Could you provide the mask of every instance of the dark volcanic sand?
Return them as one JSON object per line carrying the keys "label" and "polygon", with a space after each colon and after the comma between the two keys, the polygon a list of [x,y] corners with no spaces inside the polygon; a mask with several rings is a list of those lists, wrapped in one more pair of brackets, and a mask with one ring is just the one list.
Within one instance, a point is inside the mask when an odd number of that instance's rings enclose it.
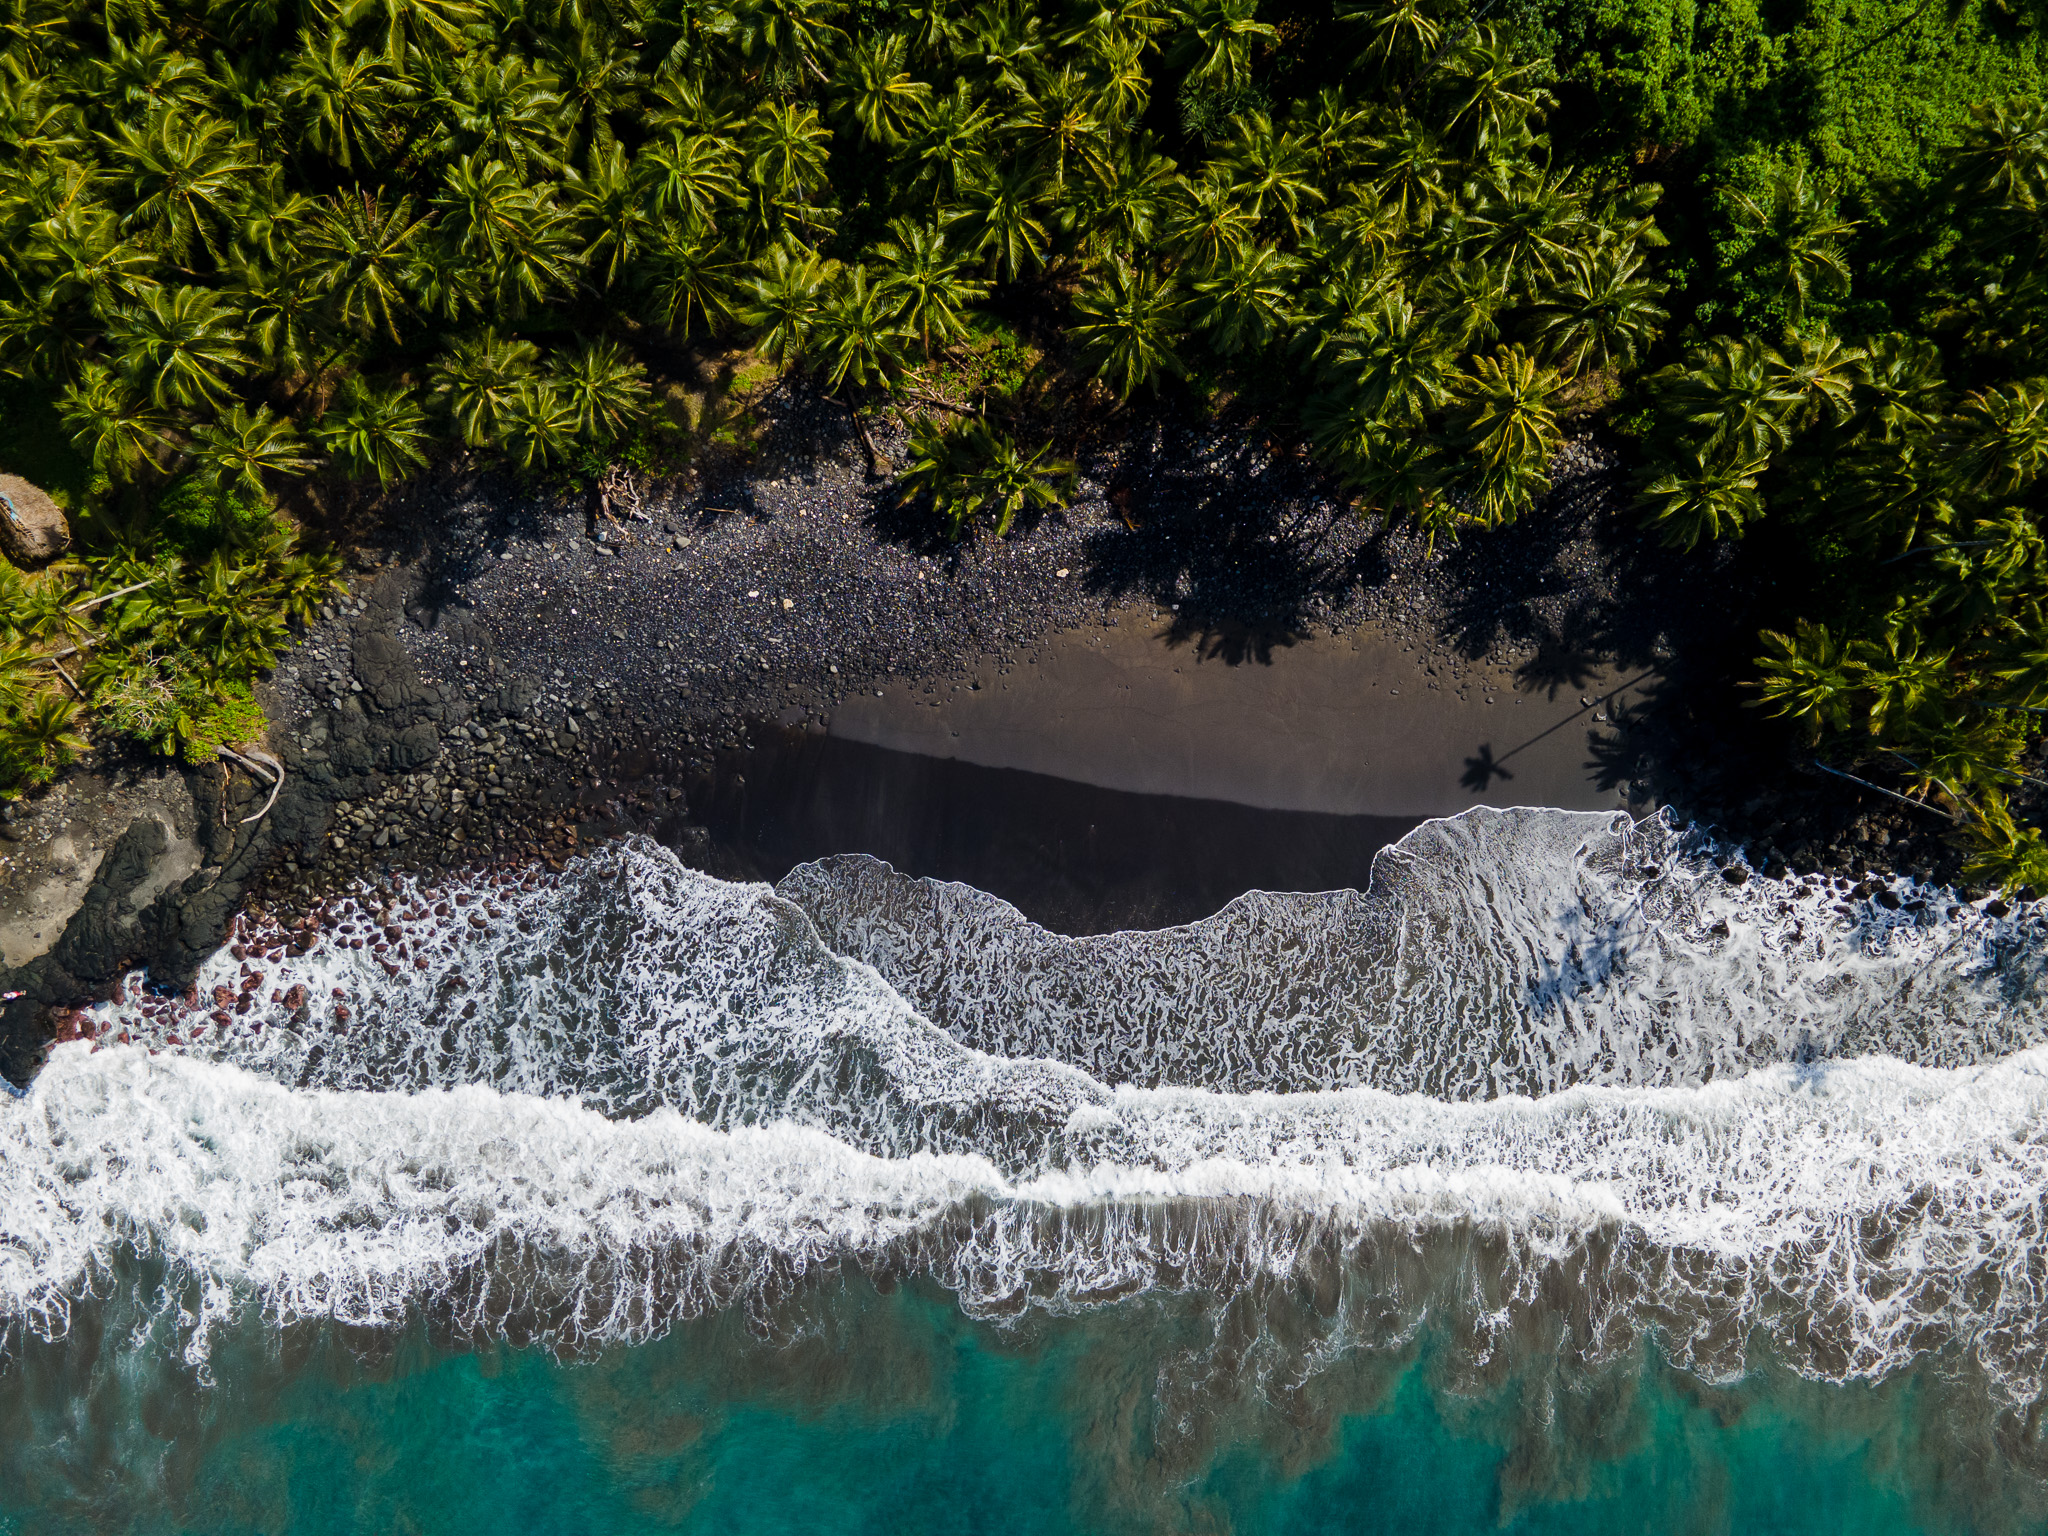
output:
{"label": "dark volcanic sand", "polygon": [[1224,801],[1121,792],[1050,776],[880,748],[814,732],[765,733],[754,751],[722,754],[718,772],[692,789],[693,813],[713,837],[712,868],[726,877],[777,881],[798,863],[833,853],[869,853],[907,872],[964,883],[1003,897],[1043,926],[1068,935],[1163,927],[1206,917],[1246,889],[1322,890],[1364,886],[1374,852],[1411,830],[1418,818],[1265,810]]}

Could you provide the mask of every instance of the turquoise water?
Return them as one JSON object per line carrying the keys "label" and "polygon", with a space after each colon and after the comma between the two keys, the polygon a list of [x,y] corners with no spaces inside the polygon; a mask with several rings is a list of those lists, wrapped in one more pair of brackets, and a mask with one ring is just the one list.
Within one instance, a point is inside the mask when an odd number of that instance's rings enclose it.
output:
{"label": "turquoise water", "polygon": [[419,1330],[367,1359],[334,1337],[286,1336],[252,1320],[217,1346],[210,1388],[110,1325],[22,1354],[6,1373],[0,1529],[11,1532],[341,1533],[676,1532],[1044,1533],[1126,1532],[1349,1533],[1888,1532],[2042,1529],[2010,1467],[1992,1466],[2021,1427],[1986,1422],[1976,1450],[1938,1370],[1917,1370],[1880,1385],[1820,1386],[1764,1367],[1734,1385],[1714,1388],[1645,1356],[1582,1378],[1522,1371],[1478,1396],[1445,1389],[1430,1341],[1333,1360],[1310,1382],[1245,1399],[1160,1382],[1186,1361],[1184,1305],[1142,1299],[1090,1316],[1011,1327],[972,1320],[931,1289],[880,1291],[858,1280],[837,1286],[779,1338],[763,1338],[732,1314],[700,1321],[657,1341],[570,1364],[503,1344],[463,1353],[431,1345]]}

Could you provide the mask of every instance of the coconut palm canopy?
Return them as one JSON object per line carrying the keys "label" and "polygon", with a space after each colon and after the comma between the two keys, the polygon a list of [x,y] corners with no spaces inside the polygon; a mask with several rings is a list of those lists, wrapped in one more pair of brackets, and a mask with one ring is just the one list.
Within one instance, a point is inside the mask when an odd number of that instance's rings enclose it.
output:
{"label": "coconut palm canopy", "polygon": [[[7,223],[0,332],[12,366],[47,380],[79,445],[109,478],[150,480],[192,470],[246,489],[326,459],[386,483],[418,467],[437,438],[541,464],[630,433],[647,398],[639,360],[658,344],[733,335],[839,389],[880,390],[958,342],[979,307],[1027,302],[1073,323],[1078,356],[1120,397],[1205,369],[1313,369],[1312,437],[1333,466],[1367,484],[1426,426],[1426,464],[1406,464],[1421,515],[1497,521],[1523,512],[1544,486],[1541,392],[1641,355],[1661,326],[1652,185],[1623,169],[1559,171],[1543,136],[1548,63],[1490,25],[1368,10],[1315,17],[1317,37],[1343,57],[1289,83],[1276,27],[1247,3],[930,5],[852,12],[828,0],[579,6],[440,0],[412,6],[143,6],[82,18],[57,5],[16,11],[0,91],[0,215]],[[1506,387],[1526,402],[1475,458],[1446,408]]]}

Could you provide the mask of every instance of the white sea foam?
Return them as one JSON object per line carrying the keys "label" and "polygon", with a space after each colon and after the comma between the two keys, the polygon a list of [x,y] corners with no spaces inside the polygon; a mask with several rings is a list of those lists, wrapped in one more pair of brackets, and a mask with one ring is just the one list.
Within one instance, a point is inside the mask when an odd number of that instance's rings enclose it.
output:
{"label": "white sea foam", "polygon": [[[1686,1083],[1670,1054],[1619,1052],[1644,1081],[1454,1099],[1361,1086],[1285,1093],[1104,1085],[1070,1062],[1016,1057],[1020,1041],[1085,1059],[1084,1023],[1136,984],[1098,975],[1055,1030],[1027,1019],[997,1053],[963,1043],[923,1018],[869,966],[835,955],[792,901],[691,873],[647,844],[607,849],[555,879],[480,887],[466,908],[405,888],[298,956],[264,933],[208,963],[219,1010],[133,995],[88,1020],[99,1040],[61,1047],[25,1101],[0,1106],[0,1313],[49,1334],[134,1251],[167,1263],[199,1357],[209,1319],[234,1306],[378,1325],[427,1307],[466,1327],[531,1332],[569,1344],[644,1336],[705,1308],[746,1303],[829,1265],[934,1275],[978,1312],[1073,1308],[1152,1289],[1213,1295],[1220,1319],[1245,1296],[1306,1296],[1316,1324],[1283,1328],[1294,1363],[1355,1337],[1451,1318],[1471,1359],[1545,1340],[1596,1357],[1656,1329],[1670,1353],[1708,1373],[1737,1370],[1756,1331],[1817,1377],[1873,1376],[1938,1346],[1971,1350],[2012,1399],[2037,1398],[2047,1369],[2048,1046],[1958,1067],[2031,1029],[2032,941],[2018,924],[1898,913],[1899,961],[1865,929],[1809,962],[1849,977],[1799,976],[1815,1033],[1823,1005],[1932,997],[1919,1066],[1890,1057],[1767,1064],[1695,1043],[1733,1015],[1761,1017],[1784,936],[1713,945],[1685,925],[1778,921],[1768,883],[1701,889],[1664,936],[1649,897],[1619,942],[1603,890],[1646,880],[1624,827],[1573,816],[1579,947],[1565,1020],[1597,1020],[1611,1055],[1627,1008],[1596,1008],[1600,989],[1659,1000],[1653,1017],[1716,1075]],[[1532,1062],[1567,1034],[1525,1026],[1529,992],[1560,921],[1540,864],[1513,818],[1475,818],[1444,855],[1426,838],[1403,848],[1402,877],[1452,857],[1351,927],[1361,947],[1394,933],[1410,970],[1386,1006],[1418,1008],[1418,1050]],[[1154,1001],[1146,1038],[1181,1064],[1204,1061],[1202,1037],[1248,1016],[1217,982],[1179,1018]],[[1250,930],[1205,924],[1152,942],[1247,932],[1247,973],[1273,963],[1278,903]],[[1475,993],[1459,993],[1456,944],[1519,957]],[[1513,878],[1479,869],[1488,827],[1510,829]],[[1752,1000],[1698,1014],[1719,980]],[[1643,983],[1652,959],[1694,979]],[[1172,966],[1154,964],[1143,986],[1170,992]],[[1148,936],[1117,936],[1105,972]],[[1999,1025],[1998,996],[2019,997],[2019,1021]],[[1445,886],[1466,903],[1425,906]],[[1254,973],[1243,995],[1277,995]]]}
{"label": "white sea foam", "polygon": [[1455,1098],[1550,1091],[1576,1083],[1695,1083],[1802,1055],[1891,1055],[1933,1066],[1984,1062],[2048,1038],[2048,950],[2030,917],[1994,918],[1940,890],[1884,881],[1896,908],[1812,879],[1722,878],[1732,855],[1657,818],[1638,824],[1621,814],[1482,810],[1425,825],[1377,858],[1367,892],[1243,895],[1214,917],[1176,929],[1069,938],[1038,928],[1005,902],[969,887],[907,877],[864,855],[800,866],[777,889],[804,909],[835,952],[869,962],[920,1011],[968,1045],[1005,1054],[1057,1057],[1109,1083],[1171,1083],[1241,1091],[1369,1085]]}

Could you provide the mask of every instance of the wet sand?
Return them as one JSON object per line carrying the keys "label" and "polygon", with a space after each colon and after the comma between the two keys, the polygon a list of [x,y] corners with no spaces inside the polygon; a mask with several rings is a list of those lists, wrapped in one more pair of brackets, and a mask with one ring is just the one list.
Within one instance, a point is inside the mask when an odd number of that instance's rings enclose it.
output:
{"label": "wet sand", "polygon": [[1317,890],[1360,887],[1368,880],[1373,853],[1411,830],[1418,818],[1337,815],[1261,809],[1225,802],[1112,790],[1069,779],[886,749],[812,732],[792,732],[749,751],[721,754],[716,776],[691,788],[692,812],[711,832],[722,857],[715,871],[732,877],[778,880],[797,863],[835,853],[872,853],[905,873],[962,882],[1005,898],[1036,922],[1067,935],[1158,928],[1205,918],[1248,889]]}
{"label": "wet sand", "polygon": [[1654,677],[1591,666],[1545,682],[1500,662],[1453,663],[1368,625],[1340,633],[1263,639],[1249,632],[1198,637],[1176,634],[1172,617],[1148,608],[1126,608],[1114,628],[1059,631],[1011,668],[987,657],[963,680],[902,682],[847,699],[831,717],[832,737],[900,752],[1026,772],[1127,793],[1225,802],[1264,810],[1414,820],[1483,805],[1603,809],[1627,803],[1622,788],[1603,783],[1597,748],[1612,709],[1636,696]]}

